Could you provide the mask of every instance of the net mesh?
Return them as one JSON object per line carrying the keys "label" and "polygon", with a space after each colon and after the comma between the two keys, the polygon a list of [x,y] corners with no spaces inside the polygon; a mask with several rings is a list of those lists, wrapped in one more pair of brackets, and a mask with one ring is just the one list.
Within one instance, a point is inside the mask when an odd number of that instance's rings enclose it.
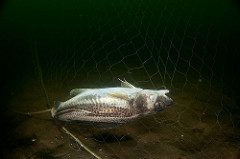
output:
{"label": "net mesh", "polygon": [[[68,46],[64,45],[52,50],[48,50],[49,54],[42,53],[46,50],[39,41],[35,47],[38,55],[44,83],[50,101],[61,100],[67,100],[69,91],[74,88],[89,87],[98,87],[121,86],[118,78],[123,79],[138,87],[152,89],[166,88],[170,90],[169,96],[174,100],[175,104],[170,108],[159,113],[110,130],[100,130],[94,127],[74,126],[69,127],[77,136],[97,153],[105,158],[215,158],[239,155],[238,124],[235,119],[235,114],[230,111],[237,106],[227,94],[226,85],[227,81],[225,75],[229,49],[225,41],[225,36],[218,27],[216,23],[211,22],[211,16],[209,22],[205,22],[206,15],[202,14],[206,8],[199,8],[199,2],[185,3],[181,1],[175,1],[168,4],[164,1],[152,3],[148,1],[133,3],[128,1],[108,3],[106,10],[103,6],[91,3],[92,12],[75,13],[86,23],[81,25],[83,29],[76,33],[76,29],[68,32],[73,37]],[[57,126],[52,123],[46,124],[46,121],[32,119],[27,123],[38,123],[41,128],[33,127],[31,131],[40,131],[42,135],[37,136],[42,145],[46,145],[44,139],[54,142],[46,147],[51,150],[57,147],[66,153],[59,153],[54,150],[55,155],[62,154],[61,158],[71,157],[88,156],[76,143],[60,133],[55,131]],[[30,98],[41,97],[38,101],[27,103],[27,110],[33,110],[33,105],[38,105],[35,110],[43,109],[45,100],[40,83],[33,83],[37,93]],[[35,146],[35,150],[28,150],[28,153],[35,151],[35,156],[39,156],[38,151],[43,149],[41,146]],[[55,133],[47,137],[43,135],[47,131],[51,131]],[[54,152],[44,149],[45,153],[50,154]],[[40,72],[37,68],[36,78]],[[23,93],[22,96],[30,96]],[[61,149],[58,145],[64,145]]]}

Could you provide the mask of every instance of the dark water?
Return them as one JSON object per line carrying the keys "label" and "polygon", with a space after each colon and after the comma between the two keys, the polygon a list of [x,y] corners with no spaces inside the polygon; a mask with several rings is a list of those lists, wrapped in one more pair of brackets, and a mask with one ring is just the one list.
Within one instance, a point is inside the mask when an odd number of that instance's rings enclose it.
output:
{"label": "dark water", "polygon": [[92,157],[75,143],[72,139],[61,131],[62,124],[53,121],[48,113],[31,117],[25,116],[15,112],[25,112],[42,110],[52,106],[55,100],[64,101],[69,98],[69,92],[72,88],[119,86],[118,78],[125,78],[131,83],[139,87],[153,89],[158,89],[164,86],[170,90],[169,96],[173,98],[175,103],[172,107],[157,114],[113,129],[100,129],[93,126],[82,126],[66,125],[69,130],[102,158],[236,158],[240,158],[240,122],[239,69],[238,64],[240,53],[240,7],[237,1],[224,0],[219,1],[149,1],[36,1],[5,0],[0,3],[0,30],[1,74],[1,154],[0,158],[88,158]]}

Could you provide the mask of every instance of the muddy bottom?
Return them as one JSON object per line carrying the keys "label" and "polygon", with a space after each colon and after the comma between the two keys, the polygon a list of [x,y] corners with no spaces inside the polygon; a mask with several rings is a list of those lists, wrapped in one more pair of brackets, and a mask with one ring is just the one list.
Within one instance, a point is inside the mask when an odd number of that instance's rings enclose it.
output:
{"label": "muddy bottom", "polygon": [[[3,151],[3,157],[8,158],[35,159],[39,158],[50,159],[56,158],[60,159],[73,158],[95,158],[82,148],[69,136],[62,131],[61,127],[64,126],[80,139],[83,143],[100,156],[107,159],[132,158],[144,159],[147,158],[172,158],[183,159],[218,158],[234,159],[240,158],[240,131],[238,123],[239,119],[236,112],[232,112],[232,108],[236,106],[231,100],[220,93],[216,93],[217,91],[209,91],[189,87],[182,89],[172,89],[172,93],[169,96],[173,98],[175,102],[173,106],[153,116],[149,116],[125,125],[110,129],[101,129],[93,126],[75,125],[68,125],[54,121],[49,113],[29,117],[16,112],[31,112],[46,109],[46,100],[38,81],[32,81],[25,84],[21,90],[13,93],[7,114],[9,119],[5,145]],[[51,83],[46,85],[49,100],[51,105],[56,100],[64,101],[68,98],[70,89],[77,87],[75,85],[64,87]]]}

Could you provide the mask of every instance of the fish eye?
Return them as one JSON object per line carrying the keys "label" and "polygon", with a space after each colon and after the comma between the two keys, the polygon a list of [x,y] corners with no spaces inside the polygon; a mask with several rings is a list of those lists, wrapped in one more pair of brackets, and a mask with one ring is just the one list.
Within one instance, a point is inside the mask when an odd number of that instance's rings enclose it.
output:
{"label": "fish eye", "polygon": [[155,111],[158,112],[164,109],[164,103],[160,101],[158,103],[157,101],[154,105]]}
{"label": "fish eye", "polygon": [[156,107],[162,107],[164,105],[163,102],[157,102],[153,105]]}

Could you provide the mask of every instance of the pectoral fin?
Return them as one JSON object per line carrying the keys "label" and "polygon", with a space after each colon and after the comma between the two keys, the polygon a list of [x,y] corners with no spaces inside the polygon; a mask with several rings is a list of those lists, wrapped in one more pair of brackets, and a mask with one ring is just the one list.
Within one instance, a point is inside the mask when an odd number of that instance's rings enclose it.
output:
{"label": "pectoral fin", "polygon": [[70,92],[70,96],[73,97],[77,95],[86,91],[88,89],[84,89],[78,88],[80,89],[72,89]]}
{"label": "pectoral fin", "polygon": [[120,79],[119,79],[121,82],[121,87],[132,88],[137,88],[131,84],[124,79],[124,81]]}
{"label": "pectoral fin", "polygon": [[116,98],[117,98],[129,101],[130,99],[127,95],[119,93],[109,93],[108,95],[113,97]]}

